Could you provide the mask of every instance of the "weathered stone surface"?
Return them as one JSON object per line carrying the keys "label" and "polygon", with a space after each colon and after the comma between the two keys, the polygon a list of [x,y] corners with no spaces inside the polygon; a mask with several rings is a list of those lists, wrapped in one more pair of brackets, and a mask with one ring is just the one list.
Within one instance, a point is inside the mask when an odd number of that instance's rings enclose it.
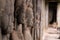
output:
{"label": "weathered stone surface", "polygon": [[6,34],[8,35],[2,35],[2,40],[10,40],[9,37],[10,39],[10,34]]}
{"label": "weathered stone surface", "polygon": [[16,4],[15,7],[15,17],[17,20],[17,24],[24,24],[25,16],[25,5],[26,7],[25,3],[26,5],[25,1],[21,0],[15,0],[18,1],[14,4]]}
{"label": "weathered stone surface", "polygon": [[[5,0],[5,4],[2,5],[5,5],[5,7],[4,7],[4,12],[2,12],[2,16],[1,16],[1,27],[3,32],[5,32],[5,33],[10,33],[10,30],[9,29],[11,29],[12,26],[12,23],[13,23],[13,13],[14,13],[14,1],[11,0],[10,2],[9,0]],[[9,27],[10,27],[10,28]],[[9,29],[8,28],[9,28]]]}
{"label": "weathered stone surface", "polygon": [[11,40],[22,40],[18,38],[17,31],[13,31],[11,34]]}
{"label": "weathered stone surface", "polygon": [[24,40],[24,37],[22,31],[22,24],[19,24],[17,30],[17,35],[19,39]]}
{"label": "weathered stone surface", "polygon": [[26,28],[24,32],[24,36],[25,40],[33,40],[30,32],[29,28]]}
{"label": "weathered stone surface", "polygon": [[9,40],[9,36],[6,36],[11,33],[13,29],[13,25],[14,17],[14,0],[0,0],[0,15],[1,13],[0,18],[0,35],[1,33],[0,38],[2,40]]}
{"label": "weathered stone surface", "polygon": [[27,6],[26,12],[26,16],[27,24],[28,26],[32,26],[33,24],[33,12],[32,8],[28,7]]}

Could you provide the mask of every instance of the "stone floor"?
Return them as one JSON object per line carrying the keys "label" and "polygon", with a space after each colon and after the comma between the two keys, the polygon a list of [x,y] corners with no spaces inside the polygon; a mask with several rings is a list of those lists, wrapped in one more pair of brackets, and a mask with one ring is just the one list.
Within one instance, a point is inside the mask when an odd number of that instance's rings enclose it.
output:
{"label": "stone floor", "polygon": [[60,34],[59,30],[56,29],[58,28],[55,28],[49,27],[45,33],[44,32],[44,36],[43,39],[46,40],[60,40],[60,39],[59,36],[60,38]]}

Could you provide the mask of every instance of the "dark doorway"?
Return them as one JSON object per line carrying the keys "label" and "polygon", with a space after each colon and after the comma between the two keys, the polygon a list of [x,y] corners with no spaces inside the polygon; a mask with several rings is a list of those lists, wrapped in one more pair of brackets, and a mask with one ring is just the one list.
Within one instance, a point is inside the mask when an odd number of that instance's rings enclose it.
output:
{"label": "dark doorway", "polygon": [[56,22],[57,18],[57,2],[49,2],[48,5],[49,3],[49,8],[48,6],[49,10],[48,14],[49,12],[48,19],[49,24],[54,24],[52,23]]}

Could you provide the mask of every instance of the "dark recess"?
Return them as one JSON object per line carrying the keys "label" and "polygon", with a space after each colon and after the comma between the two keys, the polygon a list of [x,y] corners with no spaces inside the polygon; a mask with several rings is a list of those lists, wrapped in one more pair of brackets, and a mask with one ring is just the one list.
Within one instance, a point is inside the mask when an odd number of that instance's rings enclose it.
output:
{"label": "dark recess", "polygon": [[49,2],[49,12],[51,9],[53,13],[52,14],[52,19],[49,23],[49,24],[53,24],[53,22],[56,22],[57,16],[57,2]]}

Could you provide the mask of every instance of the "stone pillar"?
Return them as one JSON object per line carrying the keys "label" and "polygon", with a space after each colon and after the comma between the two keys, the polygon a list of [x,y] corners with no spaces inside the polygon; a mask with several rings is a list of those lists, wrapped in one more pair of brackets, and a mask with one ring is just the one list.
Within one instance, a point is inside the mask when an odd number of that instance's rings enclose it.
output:
{"label": "stone pillar", "polygon": [[48,2],[45,7],[45,14],[46,18],[45,16],[46,20],[45,18],[46,25],[45,30],[45,32],[48,27],[48,14],[49,16],[48,11],[49,11],[48,8]]}
{"label": "stone pillar", "polygon": [[40,27],[41,21],[41,0],[37,0],[37,4],[36,7],[37,5],[36,10],[36,22],[35,20],[36,24],[36,40],[40,40],[40,33],[41,29],[40,31],[41,25]]}
{"label": "stone pillar", "polygon": [[60,27],[60,3],[58,3],[57,8],[57,19],[58,27]]}
{"label": "stone pillar", "polygon": [[44,34],[44,32],[46,25],[46,17],[45,6],[45,0],[41,0],[41,40],[45,39],[43,38]]}

